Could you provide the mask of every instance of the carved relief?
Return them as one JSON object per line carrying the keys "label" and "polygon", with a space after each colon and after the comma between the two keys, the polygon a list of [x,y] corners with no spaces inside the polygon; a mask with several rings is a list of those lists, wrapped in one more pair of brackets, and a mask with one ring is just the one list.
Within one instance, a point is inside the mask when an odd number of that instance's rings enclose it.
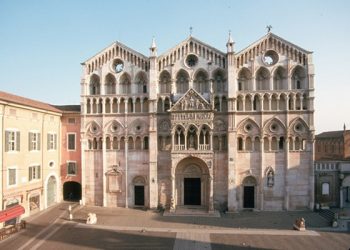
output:
{"label": "carved relief", "polygon": [[110,170],[106,172],[107,182],[108,192],[113,193],[117,192],[121,192],[122,188],[122,171],[118,164],[117,165],[113,165]]}
{"label": "carved relief", "polygon": [[200,95],[194,90],[190,88],[184,96],[180,98],[178,102],[171,108],[171,111],[175,111],[194,110],[211,110],[212,108],[210,104]]}

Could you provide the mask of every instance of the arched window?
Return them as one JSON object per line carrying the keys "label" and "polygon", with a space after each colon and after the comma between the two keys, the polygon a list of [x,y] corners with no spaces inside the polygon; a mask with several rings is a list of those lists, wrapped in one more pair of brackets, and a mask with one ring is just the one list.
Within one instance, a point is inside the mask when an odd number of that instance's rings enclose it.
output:
{"label": "arched window", "polygon": [[221,93],[225,91],[226,89],[226,82],[224,73],[221,71],[219,70],[214,73],[214,77],[213,89],[214,93]]}
{"label": "arched window", "polygon": [[284,148],[284,137],[280,137],[279,140],[279,144],[278,142],[279,146],[279,150],[283,150]]}
{"label": "arched window", "polygon": [[93,95],[99,95],[100,93],[100,78],[96,75],[95,74],[91,76],[90,83],[90,94]]}
{"label": "arched window", "polygon": [[189,77],[187,72],[183,70],[182,70],[177,74],[176,81],[176,87],[177,93],[184,93],[188,90],[189,86]]}
{"label": "arched window", "polygon": [[245,146],[245,150],[248,151],[252,151],[252,141],[250,137],[247,137],[246,139]]}
{"label": "arched window", "polygon": [[159,81],[159,93],[170,93],[171,91],[171,78],[170,74],[166,71],[164,71],[160,74]]}
{"label": "arched window", "polygon": [[144,150],[148,150],[149,148],[149,139],[146,135],[143,139],[143,148]]}
{"label": "arched window", "polygon": [[292,89],[303,89],[307,88],[306,79],[306,72],[304,68],[300,66],[298,66],[293,70],[292,77]]}
{"label": "arched window", "polygon": [[242,151],[243,149],[243,139],[239,137],[238,139],[238,143],[237,148],[238,146],[238,151]]}
{"label": "arched window", "polygon": [[144,72],[140,72],[136,75],[135,80],[135,84],[136,88],[135,89],[137,94],[147,93],[147,78]]}
{"label": "arched window", "polygon": [[269,83],[270,75],[269,71],[265,68],[263,68],[263,67],[259,69],[256,74],[256,90],[269,90],[270,88]]}
{"label": "arched window", "polygon": [[277,67],[279,68],[275,71],[273,81],[273,89],[276,90],[282,90],[287,89],[287,73],[286,69],[282,67]]}
{"label": "arched window", "polygon": [[120,88],[120,94],[130,94],[131,92],[131,85],[130,76],[126,73],[124,73],[120,78],[119,84]]}
{"label": "arched window", "polygon": [[202,94],[204,93],[208,93],[209,91],[209,86],[208,77],[207,73],[203,71],[200,71],[196,74],[194,82],[194,87],[196,91]]}
{"label": "arched window", "polygon": [[247,68],[244,68],[239,72],[238,77],[238,81],[237,79],[238,85],[238,90],[241,91],[247,90],[251,90],[253,89],[251,83],[252,83],[251,78],[252,78],[251,73]]}
{"label": "arched window", "polygon": [[116,94],[116,81],[115,77],[112,74],[108,74],[105,78],[105,94],[109,95],[110,94]]}

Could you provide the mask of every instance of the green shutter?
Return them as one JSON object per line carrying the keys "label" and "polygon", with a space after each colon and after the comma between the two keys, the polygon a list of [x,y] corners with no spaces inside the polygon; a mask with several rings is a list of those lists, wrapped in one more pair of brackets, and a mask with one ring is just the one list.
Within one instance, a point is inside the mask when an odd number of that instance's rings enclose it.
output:
{"label": "green shutter", "polygon": [[20,151],[20,133],[18,130],[16,133],[16,151]]}
{"label": "green shutter", "polygon": [[29,167],[29,178],[28,178],[30,182],[32,179],[32,167]]}
{"label": "green shutter", "polygon": [[39,132],[37,135],[37,149],[40,150],[41,150],[41,135]]}
{"label": "green shutter", "polygon": [[37,179],[40,179],[41,177],[41,166],[39,166],[41,165],[37,166]]}
{"label": "green shutter", "polygon": [[57,147],[57,134],[54,134],[54,148],[56,151]]}
{"label": "green shutter", "polygon": [[9,131],[5,131],[5,152],[8,152],[9,150]]}

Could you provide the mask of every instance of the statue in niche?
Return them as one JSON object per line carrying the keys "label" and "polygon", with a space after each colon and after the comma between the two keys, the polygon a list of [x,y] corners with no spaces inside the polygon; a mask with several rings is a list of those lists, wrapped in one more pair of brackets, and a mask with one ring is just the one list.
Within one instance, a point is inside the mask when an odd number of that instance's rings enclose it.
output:
{"label": "statue in niche", "polygon": [[274,174],[272,170],[269,170],[267,174],[267,186],[269,187],[273,187],[274,185]]}
{"label": "statue in niche", "polygon": [[194,96],[191,96],[189,102],[190,100],[190,104],[189,105],[191,109],[194,109],[195,107],[195,101],[193,97]]}

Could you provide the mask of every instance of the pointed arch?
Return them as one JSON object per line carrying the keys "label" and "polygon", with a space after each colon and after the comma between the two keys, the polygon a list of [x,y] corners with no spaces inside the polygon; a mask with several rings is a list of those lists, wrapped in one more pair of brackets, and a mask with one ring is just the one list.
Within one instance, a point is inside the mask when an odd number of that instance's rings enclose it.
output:
{"label": "pointed arch", "polygon": [[[285,134],[286,128],[286,127],[282,121],[277,117],[272,117],[274,118],[269,119],[265,122],[263,126],[263,130],[265,134]],[[273,126],[273,124],[276,124],[277,126],[275,129]]]}
{"label": "pointed arch", "polygon": [[105,94],[109,95],[110,94],[116,94],[116,80],[113,74],[109,73],[108,73],[105,78]]}
{"label": "pointed arch", "polygon": [[291,88],[294,89],[304,89],[308,88],[307,84],[307,75],[306,70],[303,66],[299,65],[298,65],[293,68],[292,67],[291,74],[292,84]]}
{"label": "pointed arch", "polygon": [[176,77],[176,89],[177,93],[181,93],[182,94],[186,92],[189,88],[189,76],[188,72],[183,69],[181,69],[177,72]]}
{"label": "pointed arch", "polygon": [[288,76],[287,69],[281,66],[277,66],[279,67],[275,68],[272,74],[273,74],[273,89],[276,90],[284,90],[288,89],[288,85],[287,78]]}
{"label": "pointed arch", "polygon": [[131,94],[131,78],[129,74],[125,72],[120,76],[119,81],[119,93],[122,94]]}
{"label": "pointed arch", "polygon": [[256,78],[256,90],[270,90],[269,81],[270,83],[270,74],[269,70],[265,67],[260,67],[256,72],[255,74]]}
{"label": "pointed arch", "polygon": [[239,91],[252,90],[253,90],[252,81],[252,76],[251,72],[248,68],[244,67],[239,71],[238,75],[237,84],[238,84],[237,88]]}
{"label": "pointed arch", "polygon": [[208,93],[209,91],[209,82],[208,75],[207,71],[201,68],[194,73],[194,88],[197,92],[202,94],[204,93]]}
{"label": "pointed arch", "polygon": [[140,71],[136,74],[135,79],[135,89],[137,94],[147,93],[147,81],[148,83],[147,75],[144,71]]}
{"label": "pointed arch", "polygon": [[90,95],[99,95],[100,93],[100,77],[98,75],[94,74],[90,77]]}
{"label": "pointed arch", "polygon": [[216,93],[221,93],[226,91],[227,89],[227,82],[226,75],[225,71],[219,68],[218,68],[214,70],[212,74],[213,84],[213,92]]}
{"label": "pointed arch", "polygon": [[171,91],[171,77],[170,73],[166,70],[164,70],[160,73],[159,78],[159,93],[170,93]]}

